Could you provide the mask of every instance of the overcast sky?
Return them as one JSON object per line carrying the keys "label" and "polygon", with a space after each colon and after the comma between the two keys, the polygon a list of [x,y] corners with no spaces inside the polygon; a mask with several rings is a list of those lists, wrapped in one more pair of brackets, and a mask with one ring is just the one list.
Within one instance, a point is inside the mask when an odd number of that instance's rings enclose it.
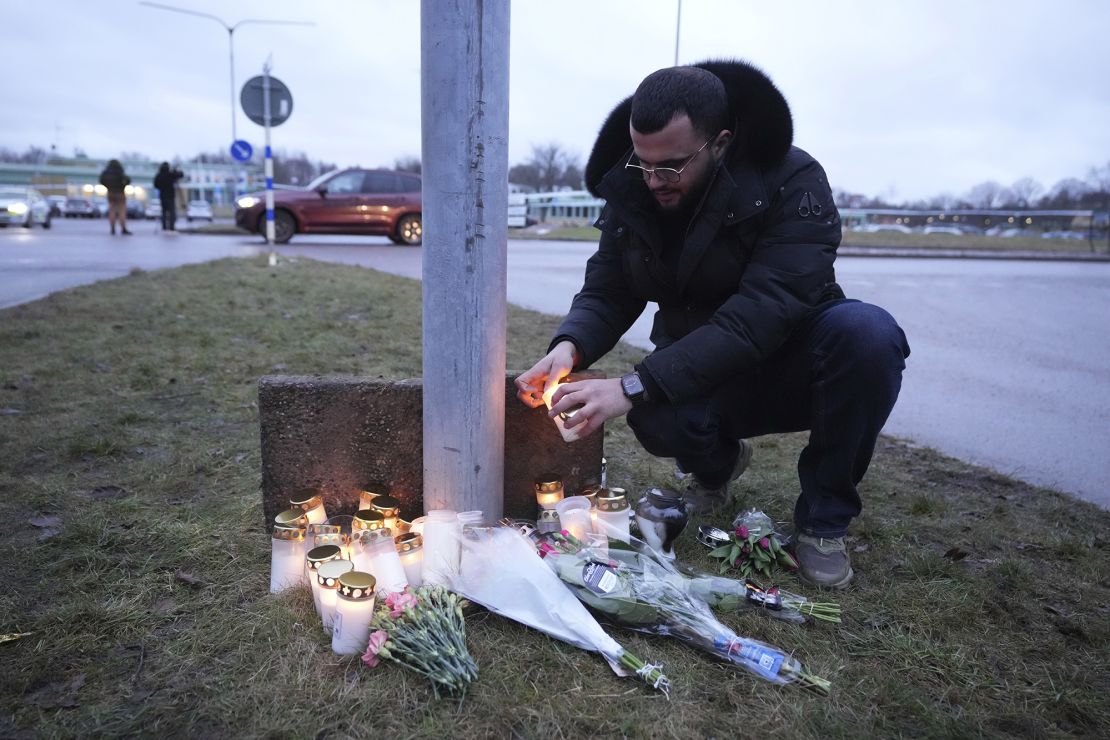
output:
{"label": "overcast sky", "polygon": [[[821,1],[683,0],[679,63],[725,56],[745,58],[764,69],[786,95],[794,114],[796,143],[821,160],[836,188],[904,201],[946,192],[960,194],[987,178],[1007,184],[1030,175],[1047,187],[1110,160],[1110,3],[1099,0],[987,0]],[[227,33],[215,22],[150,8],[129,0],[0,0],[4,13],[0,60],[5,77],[0,102],[0,147],[56,146],[65,155],[80,147],[91,156],[106,157],[137,150],[157,159],[227,148],[232,137]],[[231,23],[248,17],[315,21],[315,27],[245,25],[235,32],[235,76],[237,89],[273,54],[273,74],[291,87],[295,106],[289,122],[274,130],[274,145],[345,165],[380,166],[420,153],[420,3],[415,0],[219,0],[164,0],[168,4],[214,14]],[[533,144],[557,142],[586,159],[603,116],[648,73],[674,63],[677,0],[516,0],[511,7],[510,164],[526,160]],[[238,133],[259,148],[264,134],[239,112]]]}

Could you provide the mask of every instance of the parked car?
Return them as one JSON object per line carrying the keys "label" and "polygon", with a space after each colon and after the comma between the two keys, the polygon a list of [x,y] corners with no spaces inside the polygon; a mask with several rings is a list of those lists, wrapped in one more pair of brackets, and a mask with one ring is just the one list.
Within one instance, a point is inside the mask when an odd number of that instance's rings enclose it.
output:
{"label": "parked car", "polygon": [[186,210],[186,218],[189,223],[195,220],[206,220],[209,222],[213,222],[213,213],[210,204],[204,200],[193,200],[188,202]]}
{"label": "parked car", "polygon": [[1010,238],[1023,235],[1024,233],[1021,228],[998,225],[990,228],[984,232],[986,236],[999,236],[1005,238]]}
{"label": "parked car", "polygon": [[927,224],[922,230],[922,234],[939,234],[960,235],[963,233],[956,225],[938,224]]}
{"label": "parked car", "polygon": [[126,202],[126,214],[128,218],[140,219],[145,217],[146,206],[144,202],[138,199],[128,198]]}
{"label": "parked car", "polygon": [[[387,170],[373,170],[349,168],[324,174],[304,188],[274,190],[275,241],[286,243],[297,233],[326,233],[388,236],[395,244],[419,246],[422,240],[421,180],[416,174]],[[236,222],[238,226],[251,232],[265,234],[265,193],[259,192],[242,197],[237,201]]]}
{"label": "parked car", "polygon": [[35,189],[23,186],[0,186],[0,226],[19,225],[29,228],[36,224],[40,225],[44,228],[50,228],[51,224],[50,205],[42,195]]}
{"label": "parked car", "polygon": [[152,200],[146,204],[145,215],[146,219],[160,220],[162,215],[162,208],[159,200]]}
{"label": "parked car", "polygon": [[94,197],[92,201],[94,209],[94,218],[108,217],[109,205],[107,198],[101,197]]}
{"label": "parked car", "polygon": [[1087,233],[1076,231],[1063,230],[1061,231],[1052,231],[1043,233],[1041,237],[1047,239],[1084,240],[1088,239]]}
{"label": "parked car", "polygon": [[45,196],[50,207],[51,217],[62,217],[64,214],[64,209],[66,200],[66,196],[56,195]]}
{"label": "parked car", "polygon": [[901,224],[881,223],[869,223],[861,226],[856,230],[861,232],[868,233],[895,232],[900,233],[914,233],[910,227]]}
{"label": "parked car", "polygon": [[99,216],[96,208],[92,200],[87,198],[68,198],[66,201],[64,212],[66,218],[94,218]]}

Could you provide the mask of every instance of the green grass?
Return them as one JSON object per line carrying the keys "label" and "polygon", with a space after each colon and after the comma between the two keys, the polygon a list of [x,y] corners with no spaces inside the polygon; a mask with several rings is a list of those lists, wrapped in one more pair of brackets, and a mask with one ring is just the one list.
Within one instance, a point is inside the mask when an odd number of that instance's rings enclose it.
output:
{"label": "green grass", "polygon": [[[832,697],[822,699],[760,682],[673,641],[617,631],[615,635],[643,658],[662,662],[676,687],[669,702],[631,679],[616,679],[600,659],[476,609],[468,615],[469,645],[480,666],[479,678],[463,701],[435,701],[423,680],[389,664],[372,671],[331,653],[304,589],[276,598],[268,594],[269,540],[262,524],[256,384],[262,374],[352,374],[401,378],[420,375],[419,284],[367,270],[307,261],[230,260],[169,271],[138,273],[0,312],[0,515],[6,526],[0,557],[0,633],[32,633],[0,645],[0,737],[140,736],[199,737],[774,736],[1105,736],[1110,733],[1108,513],[1089,505],[883,437],[861,491],[867,508],[850,533],[857,583],[843,595],[844,624],[793,626],[750,615],[720,615],[740,632],[793,650],[813,671],[834,681]],[[778,519],[788,518],[797,489],[795,463],[804,435],[759,438],[753,467],[739,482],[740,506],[759,506]],[[671,482],[672,465],[644,454],[623,422],[614,422],[605,431],[612,482],[633,489]],[[520,371],[544,349],[556,319],[511,309],[508,367]],[[687,535],[679,544],[679,558],[712,569],[704,550]],[[617,373],[639,356],[623,345],[602,366]],[[958,561],[944,555],[955,546],[968,554]],[[813,595],[789,577],[785,588]]]}
{"label": "green grass", "polygon": [[[1109,248],[1105,237],[1096,241],[1093,250],[1087,241],[1060,239],[1042,239],[1038,235],[1008,238],[979,235],[923,234],[904,234],[895,232],[867,233],[845,230],[841,246],[934,250],[1022,251],[1088,254],[1093,253],[1106,254]],[[553,223],[535,226],[525,229],[511,229],[509,238],[597,241],[600,232],[592,226],[579,226]]]}

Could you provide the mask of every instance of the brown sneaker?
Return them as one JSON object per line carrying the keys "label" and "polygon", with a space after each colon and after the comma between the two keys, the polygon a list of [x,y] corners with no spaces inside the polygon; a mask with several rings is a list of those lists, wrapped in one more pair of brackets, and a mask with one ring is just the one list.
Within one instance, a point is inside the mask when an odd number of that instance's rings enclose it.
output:
{"label": "brown sneaker", "polygon": [[844,538],[820,538],[798,533],[796,538],[795,557],[799,566],[798,574],[802,581],[820,587],[838,589],[846,587],[854,576]]}
{"label": "brown sneaker", "polygon": [[690,514],[708,514],[719,510],[730,503],[729,485],[738,478],[747,469],[750,464],[753,452],[753,448],[749,441],[741,439],[738,458],[731,475],[725,484],[714,488],[707,487],[699,482],[696,475],[692,476],[692,481],[683,494]]}

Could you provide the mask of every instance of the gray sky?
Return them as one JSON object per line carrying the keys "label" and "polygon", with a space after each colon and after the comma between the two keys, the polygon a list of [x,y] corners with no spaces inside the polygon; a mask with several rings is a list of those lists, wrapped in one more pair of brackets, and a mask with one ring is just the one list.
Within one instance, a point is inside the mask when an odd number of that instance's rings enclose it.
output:
{"label": "gray sky", "polygon": [[[1110,4],[1099,0],[864,1],[795,0],[786,2],[683,0],[680,64],[727,56],[744,58],[765,69],[793,106],[797,144],[820,159],[835,187],[902,200],[946,192],[961,194],[983,179],[1011,183],[1030,175],[1046,186],[1110,160]],[[227,148],[231,135],[227,33],[213,21],[144,7],[130,0],[0,0],[4,15],[0,62],[6,79],[0,99],[0,145],[18,149],[34,144],[71,154],[75,146],[102,158],[137,150],[157,159]],[[420,153],[419,2],[415,0],[271,0],[162,0],[234,21],[256,17],[315,21],[316,27],[242,26],[235,34],[237,89],[273,53],[274,74],[289,86],[295,99],[292,118],[274,131],[274,145],[345,165],[377,166]],[[586,159],[604,115],[650,71],[673,64],[677,0],[517,0],[512,4],[510,134],[510,164],[526,160],[532,145],[555,141]],[[239,136],[260,148],[263,131],[238,113]]]}

